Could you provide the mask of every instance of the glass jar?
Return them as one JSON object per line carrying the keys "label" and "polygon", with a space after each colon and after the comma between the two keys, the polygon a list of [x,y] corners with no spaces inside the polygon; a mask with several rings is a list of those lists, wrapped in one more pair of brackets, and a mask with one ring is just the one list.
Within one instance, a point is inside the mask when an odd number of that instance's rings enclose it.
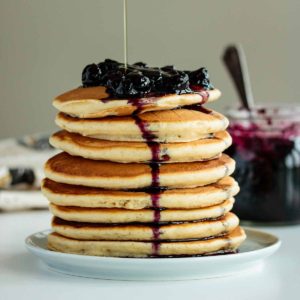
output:
{"label": "glass jar", "polygon": [[228,110],[228,116],[230,120],[230,124],[229,131],[233,139],[233,144],[226,152],[236,160],[236,170],[234,176],[239,183],[241,191],[236,197],[236,202],[234,208],[234,212],[239,216],[241,220],[254,222],[283,224],[300,223],[300,105],[285,105],[281,106],[256,107],[250,111],[242,109],[232,109]]}

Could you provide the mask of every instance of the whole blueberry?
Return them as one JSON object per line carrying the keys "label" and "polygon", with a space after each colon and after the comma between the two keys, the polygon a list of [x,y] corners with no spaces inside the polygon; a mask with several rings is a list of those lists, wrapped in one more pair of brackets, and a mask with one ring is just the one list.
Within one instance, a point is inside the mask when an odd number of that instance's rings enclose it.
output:
{"label": "whole blueberry", "polygon": [[126,80],[127,81],[132,83],[132,89],[135,90],[141,95],[149,92],[151,88],[151,82],[149,78],[142,73],[140,72],[132,72],[128,74],[127,73]]}
{"label": "whole blueberry", "polygon": [[151,88],[151,83],[150,79],[146,76],[145,76],[140,72],[133,71],[123,76],[121,81],[119,84],[117,89],[115,89],[116,96],[123,97],[139,97],[143,96],[149,92]]}
{"label": "whole blueberry", "polygon": [[137,62],[132,65],[135,66],[142,68],[147,68],[147,64],[143,62]]}
{"label": "whole blueberry", "polygon": [[176,71],[176,73],[166,76],[163,79],[163,85],[166,91],[169,92],[173,92],[180,93],[188,90],[189,88],[189,77],[185,72],[181,71]]}
{"label": "whole blueberry", "polygon": [[207,89],[212,88],[212,86],[209,79],[209,75],[207,69],[205,68],[200,68],[200,69],[190,72],[189,75],[190,84],[193,85],[199,85]]}
{"label": "whole blueberry", "polygon": [[117,70],[121,64],[116,61],[108,59],[104,59],[106,60],[103,62],[98,63],[98,66],[101,71],[102,75],[103,76],[104,76],[109,72],[115,70]]}
{"label": "whole blueberry", "polygon": [[162,85],[163,81],[163,75],[162,71],[158,68],[148,68],[148,69],[143,71],[143,75],[147,76],[150,79],[152,88],[154,90],[159,90]]}
{"label": "whole blueberry", "polygon": [[161,70],[167,72],[174,71],[175,69],[173,65],[168,65],[163,67],[162,66]]}
{"label": "whole blueberry", "polygon": [[133,83],[133,87],[138,91],[144,93],[146,93],[150,91],[151,86],[151,82],[149,78],[142,73],[140,72],[131,72],[126,76],[128,80],[129,80]]}
{"label": "whole blueberry", "polygon": [[114,95],[116,92],[116,91],[118,88],[124,77],[124,74],[120,71],[116,71],[118,72],[110,71],[112,72],[108,72],[106,76],[107,80],[106,85],[109,91],[111,91]]}
{"label": "whole blueberry", "polygon": [[83,69],[82,76],[82,84],[87,87],[90,86],[97,86],[101,84],[102,72],[100,68],[95,64],[89,64]]}

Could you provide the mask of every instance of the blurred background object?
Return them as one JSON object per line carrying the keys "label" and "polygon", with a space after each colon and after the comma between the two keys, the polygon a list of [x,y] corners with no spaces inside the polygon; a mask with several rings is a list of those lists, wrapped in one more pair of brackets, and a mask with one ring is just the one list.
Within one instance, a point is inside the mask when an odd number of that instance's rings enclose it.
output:
{"label": "blurred background object", "polygon": [[51,147],[48,141],[49,135],[28,135],[23,138],[18,139],[12,138],[2,139],[0,142],[0,211],[4,211],[19,210],[37,208],[48,208],[48,201],[40,194],[40,185],[41,181],[44,176],[43,167],[45,161],[58,151]]}
{"label": "blurred background object", "polygon": [[[220,1],[176,0],[151,0],[128,0],[128,54],[129,62],[145,60],[151,65],[159,66],[176,63],[177,68],[194,69],[205,65],[210,72],[212,81],[223,93],[223,99],[212,106],[222,111],[224,107],[237,103],[237,96],[220,59],[224,46],[231,42],[241,42],[247,54],[248,62],[257,102],[280,101],[292,102],[300,98],[300,92],[298,88],[298,73],[300,62],[297,58],[300,51],[300,41],[298,37],[300,22],[298,15],[300,4],[299,0],[280,1],[266,0],[262,1],[254,0],[250,2],[235,0]],[[103,61],[106,57],[123,61],[123,34],[122,1],[96,0],[81,1],[77,0],[54,0],[50,1],[32,0],[28,1],[14,0],[2,0],[0,4],[0,64],[1,68],[0,79],[1,118],[0,138],[54,130],[53,120],[55,112],[51,105],[52,98],[62,92],[80,85],[81,72],[86,63]]]}
{"label": "blurred background object", "polygon": [[294,104],[258,106],[254,107],[249,111],[245,109],[236,109],[232,108],[226,113],[230,116],[230,121],[229,131],[233,139],[233,144],[226,152],[233,157],[236,162],[235,178],[239,183],[241,189],[236,198],[234,210],[243,221],[279,225],[300,223],[300,105]]}
{"label": "blurred background object", "polygon": [[235,86],[240,101],[226,112],[230,119],[230,124],[228,130],[233,138],[233,145],[226,151],[237,161],[235,173],[241,189],[240,193],[236,197],[234,211],[240,216],[242,221],[272,224],[291,224],[300,222],[300,112],[300,106],[295,102],[290,104],[285,102],[278,104],[264,102],[257,106],[254,101],[245,54],[241,45],[230,45],[224,49],[223,61]]}
{"label": "blurred background object", "polygon": [[226,151],[237,161],[235,175],[240,186],[241,190],[236,199],[234,210],[243,221],[259,223],[282,225],[300,223],[300,109],[298,102],[290,103],[282,102],[278,104],[262,102],[259,106],[255,105],[246,59],[246,55],[241,45],[230,45],[224,49],[223,58],[224,65],[227,69],[235,87],[240,101],[226,112],[230,119],[230,124],[228,128],[233,140],[233,145]]}

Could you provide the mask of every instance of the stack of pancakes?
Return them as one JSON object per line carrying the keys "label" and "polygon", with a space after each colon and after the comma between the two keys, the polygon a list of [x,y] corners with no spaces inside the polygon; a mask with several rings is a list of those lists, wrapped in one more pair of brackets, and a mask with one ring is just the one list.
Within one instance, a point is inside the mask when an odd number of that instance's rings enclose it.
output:
{"label": "stack of pancakes", "polygon": [[51,250],[88,255],[128,257],[157,257],[205,255],[234,252],[245,238],[245,233],[239,226],[239,219],[230,211],[234,203],[234,196],[239,190],[238,184],[231,176],[235,167],[234,160],[222,153],[231,143],[231,139],[226,130],[229,121],[222,115],[201,106],[206,102],[218,99],[221,93],[216,89],[181,95],[174,94],[158,97],[127,99],[110,99],[104,87],[82,87],[60,95],[54,101],[54,105],[59,111],[55,123],[63,130],[54,134],[49,140],[53,146],[64,151],[48,160],[45,166],[46,178],[43,183],[42,190],[50,202],[50,209],[54,216],[52,223],[53,232],[48,236],[48,245]]}

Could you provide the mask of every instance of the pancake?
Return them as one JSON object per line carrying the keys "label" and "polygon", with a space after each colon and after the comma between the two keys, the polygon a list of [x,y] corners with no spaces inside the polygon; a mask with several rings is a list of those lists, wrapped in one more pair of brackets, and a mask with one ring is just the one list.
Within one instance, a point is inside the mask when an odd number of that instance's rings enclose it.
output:
{"label": "pancake", "polygon": [[196,222],[183,223],[160,225],[160,226],[148,224],[125,224],[109,225],[74,222],[67,221],[54,217],[52,223],[52,229],[59,234],[66,237],[82,240],[128,240],[133,241],[140,240],[144,241],[153,240],[172,240],[197,239],[223,235],[235,229],[239,225],[239,220],[232,212],[217,220],[208,220]]}
{"label": "pancake", "polygon": [[202,162],[179,163],[155,165],[151,164],[126,164],[104,161],[97,161],[69,155],[65,152],[62,152],[49,159],[45,166],[45,175],[50,179],[62,183],[112,189],[135,189],[158,185],[170,188],[181,188],[203,186],[217,181],[224,177],[233,173],[235,166],[235,161],[223,153],[218,159]]}
{"label": "pancake", "polygon": [[98,223],[128,223],[137,222],[141,223],[162,222],[193,221],[198,220],[218,218],[229,212],[233,208],[234,199],[230,198],[222,203],[217,205],[205,208],[193,209],[168,209],[160,211],[151,209],[132,210],[116,208],[86,208],[78,207],[58,206],[54,204],[50,204],[50,210],[54,216],[56,216],[64,220],[79,222]]}
{"label": "pancake", "polygon": [[145,208],[156,207],[179,209],[190,209],[210,206],[222,203],[223,201],[236,195],[239,191],[239,187],[236,181],[231,177],[224,177],[216,183],[200,187],[189,189],[176,189],[163,191],[159,194],[158,203],[153,203],[153,197],[149,192],[139,191],[122,191],[106,190],[98,188],[79,186],[59,183],[46,178],[42,183],[42,192],[51,203],[61,206],[72,206],[96,208],[98,207],[109,208],[141,209]]}
{"label": "pancake", "polygon": [[167,142],[174,143],[194,141],[205,137],[209,137],[211,133],[215,133],[226,129],[228,125],[228,119],[224,116],[211,110],[196,108],[203,110],[185,109],[170,110],[162,111],[150,112],[133,116],[115,117],[108,117],[100,119],[85,119],[75,118],[59,112],[56,118],[56,124],[67,131],[81,134],[81,135],[105,140],[118,141],[137,141],[142,142],[148,139],[152,141],[161,142]]}
{"label": "pancake", "polygon": [[[124,142],[103,140],[81,136],[80,134],[72,133],[65,131],[59,131],[50,137],[50,144],[54,147],[62,150],[72,155],[79,156],[90,159],[101,160],[106,160],[123,163],[142,162],[148,162],[153,160],[153,153],[146,142]],[[217,157],[227,148],[231,145],[231,136],[225,131],[215,133],[213,137],[198,140],[187,143],[172,143],[158,144],[156,150],[156,155],[159,160],[167,163],[174,162],[185,162],[209,160]]]}
{"label": "pancake", "polygon": [[135,241],[102,241],[80,240],[68,238],[58,234],[59,233],[51,233],[48,237],[48,248],[51,250],[68,253],[97,256],[120,257],[138,257],[161,256],[185,256],[202,255],[212,253],[223,250],[224,251],[232,251],[237,249],[241,243],[245,240],[246,236],[243,229],[238,227],[225,236],[211,239],[193,241],[163,242],[158,243]]}
{"label": "pancake", "polygon": [[173,94],[157,97],[151,97],[136,99],[108,99],[110,95],[106,93],[106,88],[101,86],[97,87],[90,87],[86,88],[80,87],[69,91],[55,98],[53,104],[58,110],[67,114],[81,118],[100,118],[108,116],[122,116],[134,114],[138,106],[141,113],[149,111],[164,110],[171,109],[186,105],[197,104],[202,104],[206,102],[210,102],[216,100],[221,96],[221,92],[216,89],[204,91],[192,94],[180,94],[182,95]]}

